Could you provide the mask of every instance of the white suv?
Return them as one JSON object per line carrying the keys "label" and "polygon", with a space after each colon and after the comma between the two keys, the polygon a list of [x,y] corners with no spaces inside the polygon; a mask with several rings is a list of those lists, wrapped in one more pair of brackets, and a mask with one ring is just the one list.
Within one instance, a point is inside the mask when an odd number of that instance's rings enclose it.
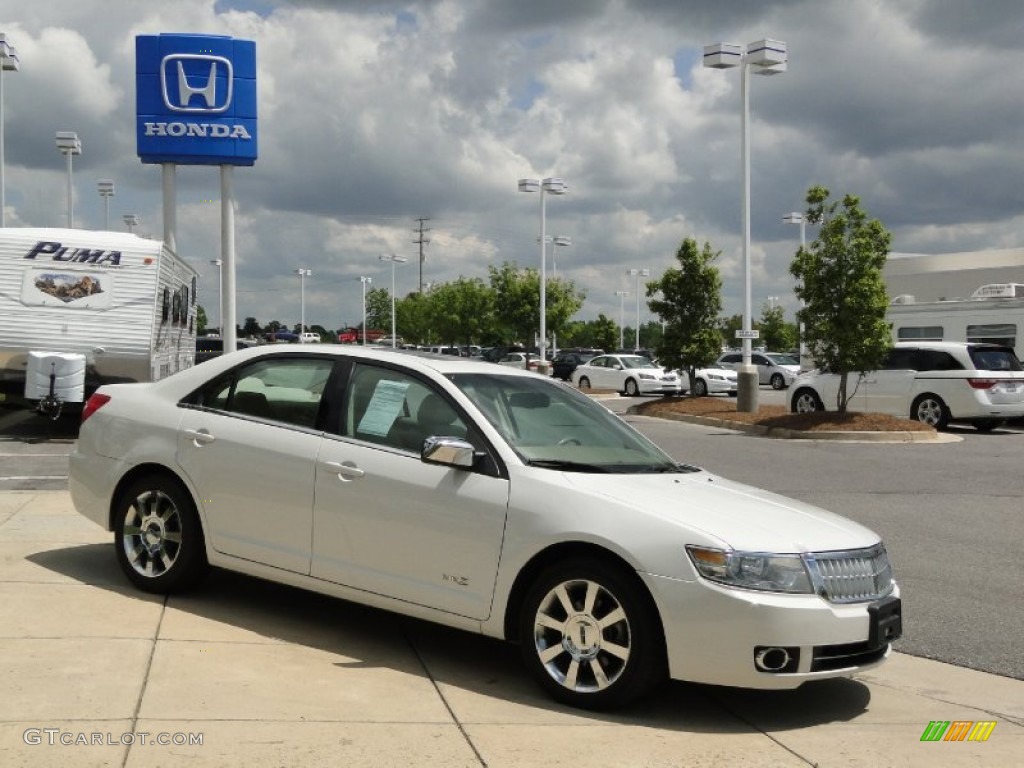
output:
{"label": "white suv", "polygon": [[[770,384],[774,390],[781,390],[789,387],[800,371],[799,360],[787,354],[772,352],[752,352],[751,357],[751,364],[758,367],[759,384]],[[730,352],[720,356],[714,367],[738,371],[742,363],[742,353]]]}
{"label": "white suv", "polygon": [[[849,410],[877,412],[920,421],[942,430],[951,422],[967,422],[981,431],[991,431],[1007,419],[1024,416],[1024,369],[1011,348],[990,344],[955,342],[897,342],[880,369],[862,374],[850,373],[847,387],[854,392],[848,403]],[[792,384],[791,411],[801,413],[835,408],[840,376],[815,370],[800,376]]]}

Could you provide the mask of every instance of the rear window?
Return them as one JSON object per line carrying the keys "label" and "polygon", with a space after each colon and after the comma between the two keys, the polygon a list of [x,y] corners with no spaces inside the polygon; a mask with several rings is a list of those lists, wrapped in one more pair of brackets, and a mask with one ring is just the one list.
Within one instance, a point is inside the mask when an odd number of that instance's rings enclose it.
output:
{"label": "rear window", "polygon": [[986,371],[1022,371],[1024,367],[1011,349],[1002,347],[986,347],[968,346],[968,353],[976,369]]}

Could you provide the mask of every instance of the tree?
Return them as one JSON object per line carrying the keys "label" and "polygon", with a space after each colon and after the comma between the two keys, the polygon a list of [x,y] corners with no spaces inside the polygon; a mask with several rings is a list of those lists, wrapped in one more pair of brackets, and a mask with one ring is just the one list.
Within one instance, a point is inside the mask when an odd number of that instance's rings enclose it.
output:
{"label": "tree", "polygon": [[718,327],[718,315],[721,310],[721,280],[718,270],[713,264],[720,252],[713,251],[707,241],[701,250],[693,238],[685,238],[676,252],[677,267],[671,267],[665,271],[661,278],[646,284],[646,295],[650,298],[660,291],[661,297],[648,300],[648,307],[666,323],[662,342],[657,351],[659,361],[667,368],[687,370],[693,382],[695,369],[708,365],[720,355],[721,343]]}
{"label": "tree", "polygon": [[257,337],[261,335],[261,329],[259,324],[255,317],[247,317],[243,323],[242,332],[247,337]]}
{"label": "tree", "polygon": [[366,322],[368,329],[381,330],[386,329],[390,334],[391,324],[391,295],[388,290],[381,288],[372,288],[366,292]]}
{"label": "tree", "polygon": [[208,322],[207,316],[205,310],[202,305],[197,305],[196,324],[196,332],[197,336],[201,336],[205,334]]}
{"label": "tree", "polygon": [[432,298],[430,293],[412,292],[396,303],[396,323],[397,331],[405,343],[418,344],[426,344],[433,340],[431,336],[430,313]]}
{"label": "tree", "polygon": [[503,342],[522,342],[528,347],[532,345],[532,340],[539,327],[539,275],[536,269],[528,268],[521,270],[513,263],[506,261],[499,267],[489,266],[490,285],[494,292],[494,306],[500,328]]}
{"label": "tree", "polygon": [[808,222],[820,224],[818,238],[807,248],[800,248],[789,269],[797,281],[796,294],[806,304],[796,315],[804,325],[804,341],[820,368],[841,376],[835,406],[839,412],[845,413],[848,401],[854,393],[848,391],[848,375],[877,369],[891,346],[891,329],[885,318],[888,300],[882,275],[892,235],[877,220],[868,218],[856,196],[846,195],[841,203],[829,201],[829,190],[816,185],[809,190],[806,200]]}
{"label": "tree", "polygon": [[772,351],[776,350],[781,351],[789,350],[796,346],[797,331],[794,325],[786,322],[784,318],[784,309],[780,306],[770,306],[766,303],[763,308],[761,318],[758,325],[760,332],[760,340],[764,345],[766,350]]}
{"label": "tree", "polygon": [[431,331],[440,341],[456,345],[479,344],[486,334],[494,318],[495,292],[480,279],[461,277],[455,281],[436,285],[431,289],[429,307],[427,312]]}
{"label": "tree", "polygon": [[[736,346],[736,331],[743,328],[743,314],[734,314],[728,317],[720,319],[719,324],[723,346],[728,347],[732,347]],[[756,322],[753,326],[756,327]]]}

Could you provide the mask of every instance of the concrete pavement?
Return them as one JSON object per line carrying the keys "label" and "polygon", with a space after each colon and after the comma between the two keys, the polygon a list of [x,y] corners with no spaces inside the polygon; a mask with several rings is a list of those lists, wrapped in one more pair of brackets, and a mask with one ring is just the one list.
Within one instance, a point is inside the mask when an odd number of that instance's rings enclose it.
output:
{"label": "concrete pavement", "polygon": [[[110,535],[75,513],[66,491],[12,491],[0,496],[0,766],[545,766],[656,766],[1013,766],[1024,756],[1024,682],[899,654],[880,669],[853,679],[810,684],[791,692],[760,692],[672,683],[653,698],[614,715],[574,711],[552,703],[528,680],[513,646],[226,572],[216,572],[193,594],[165,599],[133,590],[116,567]],[[921,742],[930,721],[995,721],[986,742]]]}

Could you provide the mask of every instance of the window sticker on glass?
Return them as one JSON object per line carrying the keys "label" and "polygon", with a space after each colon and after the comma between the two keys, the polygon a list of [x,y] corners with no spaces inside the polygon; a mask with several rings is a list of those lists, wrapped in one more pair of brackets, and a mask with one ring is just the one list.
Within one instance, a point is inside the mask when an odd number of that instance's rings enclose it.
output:
{"label": "window sticker on glass", "polygon": [[404,382],[388,380],[381,380],[377,384],[370,402],[363,415],[357,428],[358,432],[383,437],[387,435],[391,427],[401,410],[405,401],[405,394],[409,386],[409,382]]}

